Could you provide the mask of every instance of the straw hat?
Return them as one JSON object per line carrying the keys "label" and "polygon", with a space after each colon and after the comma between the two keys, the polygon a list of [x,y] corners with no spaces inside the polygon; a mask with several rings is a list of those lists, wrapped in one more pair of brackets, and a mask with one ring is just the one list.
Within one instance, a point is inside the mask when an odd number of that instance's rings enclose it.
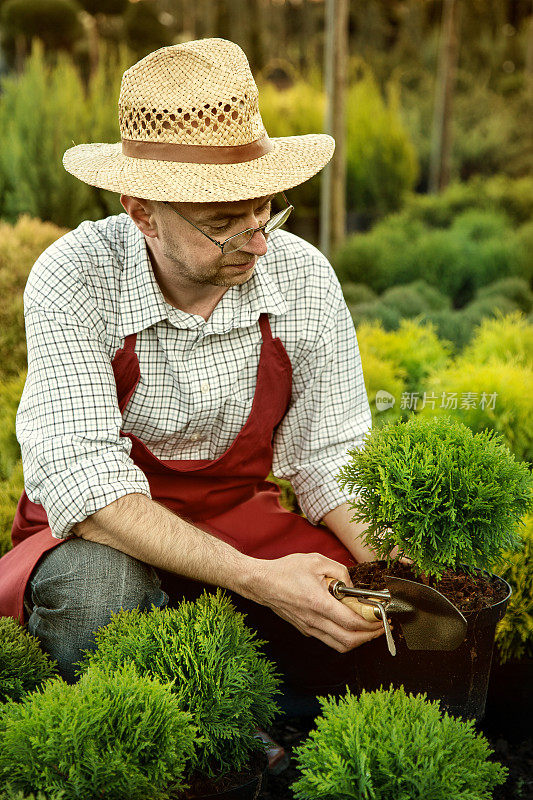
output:
{"label": "straw hat", "polygon": [[119,118],[122,141],[116,144],[88,144],[75,146],[66,151],[62,160],[66,170],[86,183],[112,191],[154,200],[203,202],[240,200],[271,194],[298,185],[318,172],[332,158],[335,142],[329,135],[317,134],[268,139],[258,107],[258,91],[245,54],[238,45],[223,39],[203,39],[163,48],[151,53],[127,70],[123,75],[119,101]]}

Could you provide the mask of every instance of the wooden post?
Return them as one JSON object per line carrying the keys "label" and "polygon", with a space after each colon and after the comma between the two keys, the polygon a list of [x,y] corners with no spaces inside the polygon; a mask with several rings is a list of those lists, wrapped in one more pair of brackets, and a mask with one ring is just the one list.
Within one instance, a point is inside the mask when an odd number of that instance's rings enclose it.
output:
{"label": "wooden post", "polygon": [[336,139],[336,150],[332,160],[322,173],[320,215],[320,248],[327,257],[340,245],[345,236],[346,212],[345,198],[346,192],[346,147],[345,112],[348,54],[348,22],[349,0],[326,0],[325,49],[324,67],[326,99],[327,104],[326,109],[325,130]]}
{"label": "wooden post", "polygon": [[429,189],[430,193],[436,193],[445,188],[449,181],[450,175],[450,164],[452,140],[451,127],[456,68],[458,56],[459,36],[459,0],[443,0],[442,21],[435,98],[430,161]]}

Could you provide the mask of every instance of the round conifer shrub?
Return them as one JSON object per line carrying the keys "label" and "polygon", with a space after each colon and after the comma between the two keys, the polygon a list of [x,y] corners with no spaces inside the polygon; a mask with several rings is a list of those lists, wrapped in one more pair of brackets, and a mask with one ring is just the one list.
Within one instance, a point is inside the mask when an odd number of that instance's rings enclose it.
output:
{"label": "round conifer shrub", "polygon": [[528,314],[533,308],[533,295],[526,280],[518,277],[507,277],[494,282],[480,289],[477,295],[477,299],[495,297],[505,297],[514,303],[523,313]]}
{"label": "round conifer shrub", "polygon": [[368,302],[363,302],[353,305],[349,305],[349,309],[353,320],[356,327],[363,322],[373,322],[380,323],[385,330],[389,331],[397,329],[400,323],[400,313],[395,309],[387,305],[379,300]]}
{"label": "round conifer shrub", "polygon": [[96,632],[96,651],[87,653],[81,664],[81,670],[90,665],[105,665],[113,670],[129,662],[142,674],[149,674],[164,682],[171,682],[178,707],[191,713],[203,739],[198,748],[198,773],[210,777],[247,768],[254,753],[263,751],[263,745],[254,735],[257,728],[263,728],[271,722],[278,708],[274,700],[279,681],[274,670],[274,665],[262,655],[256,633],[245,625],[243,615],[237,612],[228,597],[218,589],[216,594],[205,593],[195,602],[182,601],[177,608],[155,608],[150,612],[120,610],[107,625]]}
{"label": "round conifer shrub", "polygon": [[380,300],[383,304],[395,309],[402,318],[412,318],[429,310],[450,308],[450,300],[436,289],[421,279],[408,284],[391,287],[381,295]]}
{"label": "round conifer shrub", "polygon": [[484,736],[476,732],[473,721],[463,721],[442,713],[438,701],[428,702],[425,695],[407,695],[403,689],[391,689],[372,692],[362,691],[359,697],[349,693],[340,698],[319,698],[322,712],[308,738],[295,752],[301,776],[292,786],[295,796],[304,800],[358,800],[365,798],[377,800],[491,800],[493,788],[505,782],[507,769],[488,760],[492,753]]}
{"label": "round conifer shrub", "polygon": [[375,292],[367,285],[363,283],[356,283],[348,281],[342,284],[342,290],[346,303],[352,305],[364,302],[371,302],[377,299]]}
{"label": "round conifer shrub", "polygon": [[13,619],[8,617],[0,617],[0,703],[4,703],[9,700],[19,701],[28,693],[39,687],[47,680],[57,675],[57,668],[48,655],[43,652],[37,639],[29,634],[26,629]]}
{"label": "round conifer shrub", "polygon": [[504,316],[500,315],[495,318],[485,318],[475,331],[472,340],[461,356],[461,362],[472,362],[476,364],[487,364],[495,360],[520,365],[529,369],[533,364],[533,326],[520,311],[515,311]]}
{"label": "round conifer shrub", "polygon": [[196,730],[189,714],[183,712],[170,687],[146,675],[141,677],[132,665],[119,669],[91,669],[73,686],[59,679],[48,683],[42,690],[27,696],[23,702],[6,704],[0,714],[0,780],[12,791],[43,793],[52,800],[93,800],[100,797],[106,800],[167,800],[186,787],[183,776],[189,771],[195,757]]}
{"label": "round conifer shrub", "polygon": [[412,559],[415,571],[440,578],[447,568],[487,568],[494,564],[505,549],[514,550],[521,544],[518,529],[522,516],[533,508],[533,479],[527,464],[518,462],[505,444],[503,438],[492,431],[483,431],[475,434],[465,425],[447,416],[436,416],[428,419],[416,415],[404,422],[392,423],[368,433],[362,448],[349,451],[350,460],[338,476],[339,485],[352,493],[360,492],[358,501],[353,503],[355,521],[369,523],[364,540],[382,558],[390,560],[394,547]]}

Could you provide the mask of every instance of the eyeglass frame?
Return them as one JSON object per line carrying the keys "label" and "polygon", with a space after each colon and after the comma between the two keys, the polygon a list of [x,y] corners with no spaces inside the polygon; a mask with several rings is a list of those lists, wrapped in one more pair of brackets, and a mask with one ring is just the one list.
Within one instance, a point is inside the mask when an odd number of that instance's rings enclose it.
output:
{"label": "eyeglass frame", "polygon": [[[167,206],[179,216],[190,224],[212,242],[218,246],[223,254],[237,252],[247,245],[256,232],[262,231],[264,235],[264,230],[268,223],[277,216],[282,214],[288,211],[287,216],[277,225],[267,232],[267,234],[284,224],[287,220],[294,207],[288,200],[284,192],[279,192],[288,206],[272,216],[262,225],[256,228],[249,228],[227,237],[222,243],[210,236],[202,230],[190,220],[183,215],[172,206],[170,201],[163,201]],[[224,251],[224,247],[230,240],[248,232],[251,234],[249,239],[241,247],[234,250]]]}

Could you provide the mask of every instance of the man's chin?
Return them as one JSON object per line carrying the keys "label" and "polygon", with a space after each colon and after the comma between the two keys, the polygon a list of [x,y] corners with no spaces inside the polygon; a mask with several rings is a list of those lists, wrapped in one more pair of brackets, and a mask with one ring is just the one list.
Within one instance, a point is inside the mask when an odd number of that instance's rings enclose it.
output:
{"label": "man's chin", "polygon": [[248,271],[234,272],[234,274],[230,274],[230,270],[228,270],[226,275],[220,275],[212,282],[216,285],[230,287],[236,285],[240,285],[250,280],[254,272],[254,264]]}

